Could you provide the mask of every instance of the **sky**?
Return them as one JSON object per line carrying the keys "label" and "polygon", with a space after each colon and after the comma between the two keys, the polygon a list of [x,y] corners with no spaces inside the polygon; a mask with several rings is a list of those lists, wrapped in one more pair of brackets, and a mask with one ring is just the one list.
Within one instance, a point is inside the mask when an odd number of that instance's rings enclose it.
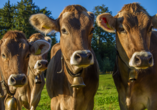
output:
{"label": "sky", "polygon": [[[50,10],[54,19],[57,19],[59,15],[66,6],[76,4],[82,5],[84,7],[89,11],[93,11],[93,10],[95,6],[99,6],[103,4],[107,7],[108,7],[109,11],[112,11],[112,14],[113,16],[117,14],[125,4],[136,2],[140,3],[147,11],[151,16],[155,15],[157,12],[157,0],[33,0],[33,3],[41,8],[47,7],[48,10]],[[0,0],[0,7],[1,9],[8,0]],[[15,4],[19,1],[22,1],[20,0],[10,0],[11,4]],[[59,39],[59,33],[57,33],[57,39]]]}

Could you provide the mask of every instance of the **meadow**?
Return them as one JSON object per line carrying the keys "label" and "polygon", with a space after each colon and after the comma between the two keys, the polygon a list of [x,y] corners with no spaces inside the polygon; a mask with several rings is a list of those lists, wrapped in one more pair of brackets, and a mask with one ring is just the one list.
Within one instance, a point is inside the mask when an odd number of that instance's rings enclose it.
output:
{"label": "meadow", "polygon": [[[112,78],[112,74],[101,74],[103,75],[99,75],[100,80],[99,81],[99,87],[97,92],[95,96],[94,106],[94,110],[120,110],[118,102],[118,96],[116,88],[114,84],[114,82]],[[50,98],[49,98],[46,90],[46,86],[45,86],[42,92],[41,99],[38,106],[36,110],[50,110]],[[25,110],[24,108],[23,110]]]}

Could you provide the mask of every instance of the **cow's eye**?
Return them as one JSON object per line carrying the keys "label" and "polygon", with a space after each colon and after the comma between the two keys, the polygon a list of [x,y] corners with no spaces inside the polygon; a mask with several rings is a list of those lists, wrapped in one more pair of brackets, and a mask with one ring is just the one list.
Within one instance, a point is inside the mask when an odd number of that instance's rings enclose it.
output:
{"label": "cow's eye", "polygon": [[27,60],[30,56],[30,54],[27,54],[26,58]]}
{"label": "cow's eye", "polygon": [[0,55],[3,57],[1,58],[6,58],[6,55],[4,54]]}
{"label": "cow's eye", "polygon": [[90,34],[93,34],[94,30],[94,28],[92,28],[92,31],[91,29]]}
{"label": "cow's eye", "polygon": [[64,28],[62,29],[61,30],[62,34],[68,34],[65,28]]}
{"label": "cow's eye", "polygon": [[152,32],[153,26],[151,26],[148,31],[151,32]]}
{"label": "cow's eye", "polygon": [[119,28],[120,33],[126,33],[126,30],[123,28]]}

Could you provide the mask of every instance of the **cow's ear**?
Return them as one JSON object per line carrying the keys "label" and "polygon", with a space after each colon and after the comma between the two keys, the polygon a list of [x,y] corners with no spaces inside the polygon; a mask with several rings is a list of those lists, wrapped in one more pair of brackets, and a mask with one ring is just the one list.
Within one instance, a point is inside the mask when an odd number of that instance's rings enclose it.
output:
{"label": "cow's ear", "polygon": [[2,45],[3,41],[1,38],[0,43],[0,47]]}
{"label": "cow's ear", "polygon": [[153,27],[157,29],[157,14],[152,17],[152,21]]}
{"label": "cow's ear", "polygon": [[39,31],[43,33],[48,33],[52,31],[52,30],[59,31],[59,25],[58,20],[54,20],[48,17],[44,14],[36,14],[32,15],[29,19],[31,25],[33,26]]}
{"label": "cow's ear", "polygon": [[50,37],[46,36],[45,35],[44,39],[51,44],[52,44],[52,41]]}
{"label": "cow's ear", "polygon": [[97,25],[103,29],[104,30],[111,33],[115,33],[116,22],[116,18],[115,18],[109,13],[105,13],[98,15],[96,19]]}
{"label": "cow's ear", "polygon": [[88,11],[89,12],[87,12],[93,23],[94,23],[94,14],[93,13]]}
{"label": "cow's ear", "polygon": [[51,46],[50,43],[44,40],[36,40],[31,46],[30,50],[32,54],[37,55],[42,55],[46,53],[50,50]]}

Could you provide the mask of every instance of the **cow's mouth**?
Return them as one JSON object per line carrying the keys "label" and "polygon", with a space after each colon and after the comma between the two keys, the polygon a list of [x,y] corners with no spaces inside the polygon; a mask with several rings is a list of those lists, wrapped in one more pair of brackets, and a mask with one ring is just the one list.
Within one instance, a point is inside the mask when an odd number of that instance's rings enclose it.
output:
{"label": "cow's mouth", "polygon": [[145,70],[149,68],[150,67],[133,67],[137,70]]}
{"label": "cow's mouth", "polygon": [[36,74],[40,74],[46,70],[48,68],[44,67],[46,68],[42,68],[36,69]]}
{"label": "cow's mouth", "polygon": [[83,72],[83,68],[79,68],[81,69],[75,74],[79,73],[82,73]]}
{"label": "cow's mouth", "polygon": [[73,66],[72,66],[74,71],[72,72],[75,74],[82,73],[83,69],[83,67]]}

